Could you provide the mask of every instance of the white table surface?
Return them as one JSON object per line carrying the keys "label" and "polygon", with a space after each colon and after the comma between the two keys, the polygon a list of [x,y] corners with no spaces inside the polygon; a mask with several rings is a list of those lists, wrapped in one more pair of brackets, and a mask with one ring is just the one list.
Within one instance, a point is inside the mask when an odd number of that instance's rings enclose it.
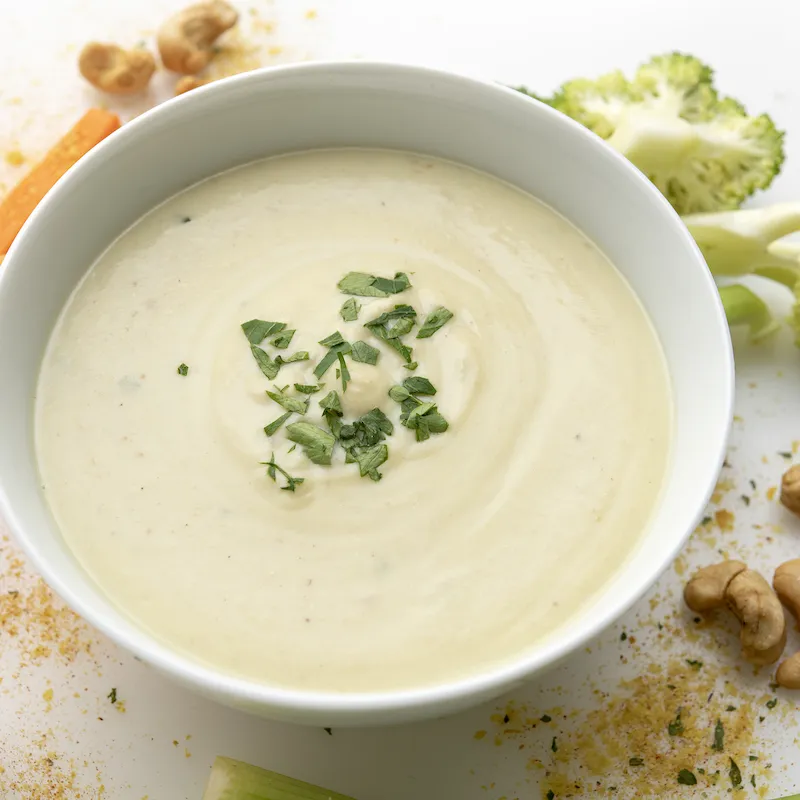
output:
{"label": "white table surface", "polygon": [[[777,341],[755,349],[737,340],[737,413],[720,507],[735,514],[734,530],[698,534],[645,600],[583,653],[513,696],[446,720],[370,731],[305,729],[251,718],[196,697],[157,675],[49,601],[9,538],[0,538],[0,796],[5,800],[66,800],[107,797],[122,800],[199,800],[213,756],[223,753],[325,785],[364,800],[492,800],[542,797],[539,780],[549,766],[586,779],[588,766],[575,754],[565,766],[551,751],[552,735],[567,743],[603,718],[629,690],[619,682],[653,674],[671,657],[703,659],[705,669],[731,669],[727,677],[751,704],[745,724],[755,726],[750,751],[760,753],[757,791],[750,786],[751,764],[741,763],[745,784],[738,797],[778,797],[799,787],[797,694],[778,692],[779,707],[765,713],[771,674],[741,667],[731,626],[697,632],[680,604],[681,572],[727,555],[741,557],[770,576],[776,564],[799,553],[800,523],[767,496],[789,461],[778,454],[800,439],[800,356],[786,332]],[[246,21],[244,37],[264,64],[319,58],[372,58],[434,65],[550,92],[561,80],[618,67],[628,70],[653,54],[678,49],[697,54],[716,68],[719,86],[754,109],[767,111],[789,132],[788,162],[772,190],[756,202],[800,199],[800,112],[798,25],[800,5],[788,0],[561,0],[556,3],[516,0],[383,0],[254,0],[239,4]],[[0,193],[24,173],[1,158],[14,149],[35,160],[98,97],[75,73],[79,46],[90,38],[132,43],[147,39],[179,0],[0,0]],[[619,732],[621,754],[571,796],[641,797],[628,775],[627,729]],[[648,796],[684,798],[728,796],[730,784],[724,776],[716,786],[679,787],[672,777]],[[496,717],[510,700],[533,718],[562,709],[553,723],[517,733]],[[108,104],[127,118],[170,93],[164,74],[147,100]],[[772,292],[777,311],[788,310],[788,294]],[[122,704],[113,707],[106,695],[115,686]],[[792,631],[789,643],[800,648],[800,637]]]}

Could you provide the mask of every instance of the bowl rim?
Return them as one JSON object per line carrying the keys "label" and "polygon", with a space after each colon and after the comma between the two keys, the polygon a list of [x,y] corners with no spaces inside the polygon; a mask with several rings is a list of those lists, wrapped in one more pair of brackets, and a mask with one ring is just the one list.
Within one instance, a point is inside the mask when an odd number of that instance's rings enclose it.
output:
{"label": "bowl rim", "polygon": [[413,80],[436,80],[475,92],[492,93],[508,102],[526,106],[531,113],[550,117],[552,123],[583,138],[595,155],[615,160],[617,169],[627,171],[630,178],[645,186],[652,203],[669,209],[663,220],[672,227],[672,235],[683,239],[687,258],[693,257],[697,267],[703,269],[711,313],[715,316],[724,384],[719,389],[724,392],[726,421],[714,454],[717,470],[710,474],[702,491],[704,502],[694,516],[694,525],[677,537],[665,560],[641,571],[625,596],[610,602],[599,618],[544,641],[542,646],[480,672],[443,683],[412,688],[352,693],[293,689],[233,676],[200,662],[163,642],[132,620],[130,624],[147,643],[118,628],[109,612],[124,614],[106,597],[107,609],[85,600],[27,536],[0,479],[0,513],[33,566],[66,604],[97,629],[137,657],[204,694],[220,695],[238,704],[309,716],[351,715],[353,719],[408,712],[410,717],[426,708],[466,705],[470,696],[494,697],[543,669],[552,667],[605,629],[641,599],[682,548],[710,498],[724,461],[733,408],[734,388],[733,352],[724,310],[713,279],[693,238],[664,197],[637,168],[585,127],[538,100],[497,82],[436,68],[381,60],[358,61],[328,60],[265,67],[216,81],[153,107],[120,128],[81,159],[55,185],[30,216],[8,252],[0,278],[0,295],[7,275],[19,268],[14,255],[21,240],[32,234],[48,210],[66,198],[78,173],[115,156],[130,140],[147,135],[148,129],[156,122],[237,87],[254,86],[279,80],[286,75],[304,74],[323,82],[334,74],[373,73],[376,78],[407,77]]}

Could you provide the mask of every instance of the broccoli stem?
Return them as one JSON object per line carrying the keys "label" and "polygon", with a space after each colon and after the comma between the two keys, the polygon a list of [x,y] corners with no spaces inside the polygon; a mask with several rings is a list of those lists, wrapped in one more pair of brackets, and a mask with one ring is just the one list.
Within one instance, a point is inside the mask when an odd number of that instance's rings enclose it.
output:
{"label": "broccoli stem", "polygon": [[216,757],[202,800],[353,800],[352,798],[239,761],[224,757]]}
{"label": "broccoli stem", "polygon": [[764,301],[748,288],[740,284],[732,284],[725,286],[718,287],[729,326],[744,324],[749,325],[751,341],[756,342],[763,339],[777,330],[781,326],[773,319],[770,309]]}

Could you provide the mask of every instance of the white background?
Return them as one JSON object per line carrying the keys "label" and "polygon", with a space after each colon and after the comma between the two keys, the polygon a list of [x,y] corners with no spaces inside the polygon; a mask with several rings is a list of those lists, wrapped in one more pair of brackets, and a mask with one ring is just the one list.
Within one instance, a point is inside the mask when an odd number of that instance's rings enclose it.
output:
{"label": "white background", "polygon": [[[17,671],[19,640],[0,624],[0,783],[3,798],[83,798],[103,796],[123,800],[198,800],[214,755],[227,754],[334,788],[363,800],[490,800],[539,797],[535,773],[525,767],[532,755],[546,760],[549,741],[525,737],[495,747],[490,716],[505,700],[447,720],[386,730],[323,732],[260,721],[197,698],[151,672],[100,638],[92,656],[67,665],[56,659]],[[325,58],[371,58],[433,65],[549,92],[565,79],[617,68],[628,71],[653,54],[677,49],[694,53],[715,67],[719,87],[756,111],[768,111],[789,134],[786,168],[769,193],[754,202],[800,199],[800,127],[799,5],[792,0],[628,0],[539,2],[535,0],[384,0],[256,0],[238,4],[246,18],[245,38],[259,46],[262,63]],[[99,96],[76,75],[77,49],[90,38],[132,44],[146,38],[181,0],[0,0],[0,155],[17,148],[34,160]],[[800,438],[800,356],[786,331],[777,341],[754,350],[737,341],[738,396],[728,476],[743,486],[752,478],[759,484],[749,508],[727,497],[724,507],[736,509],[736,529],[717,547],[765,571],[799,552],[800,523],[764,496],[764,487],[776,484],[787,462],[776,454]],[[620,630],[636,630],[644,616],[666,616],[679,609],[680,577],[670,568],[650,597],[659,602],[653,612],[647,599],[584,653],[512,698],[533,708],[592,708],[596,690],[617,693],[620,679],[643,673],[651,662],[665,660],[664,650],[644,644],[635,654],[620,642]],[[794,762],[797,729],[792,695],[780,694],[783,711],[758,727],[758,745],[771,755],[774,767],[768,795],[775,798],[800,786],[800,767]],[[44,755],[55,761],[52,775],[77,772],[60,795],[41,788],[9,788]],[[719,652],[707,652],[703,642],[678,639],[671,644],[678,655],[738,665],[733,637]],[[162,74],[146,100],[111,104],[127,118],[170,94],[170,81]],[[690,565],[718,559],[715,548],[696,539],[685,553]],[[740,670],[735,679],[754,692],[765,691],[769,675]],[[660,797],[722,796],[726,790],[708,793],[669,784]],[[25,172],[0,160],[0,192],[6,189]],[[0,571],[16,555],[12,542],[0,542]],[[125,703],[125,713],[112,709],[105,696],[113,685]],[[0,593],[17,587],[19,580],[0,576]],[[785,313],[790,299],[775,291],[776,308]],[[249,26],[253,19],[274,22],[274,31]],[[52,705],[41,697],[47,687],[54,689]],[[490,734],[480,742],[472,735],[483,728]],[[616,797],[632,796],[620,782]],[[748,787],[736,796],[758,796]]]}

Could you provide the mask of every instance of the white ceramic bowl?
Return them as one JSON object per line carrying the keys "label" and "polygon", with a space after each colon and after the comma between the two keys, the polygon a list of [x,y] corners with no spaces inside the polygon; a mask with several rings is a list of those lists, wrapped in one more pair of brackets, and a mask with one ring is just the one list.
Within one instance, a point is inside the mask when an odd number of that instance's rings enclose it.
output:
{"label": "white ceramic bowl", "polygon": [[[36,210],[7,255],[0,279],[0,512],[45,580],[72,608],[121,645],[155,667],[221,702],[278,719],[321,725],[380,724],[444,714],[496,696],[570,654],[621,614],[649,588],[675,555],[701,515],[721,467],[731,414],[733,371],[728,328],[714,284],[694,242],[666,201],[635,168],[588,131],[550,108],[504,87],[422,68],[370,63],[301,64],[249,73],[205,87],[164,104],[125,125],[69,171]],[[443,157],[484,170],[521,187],[562,213],[597,243],[628,280],[650,314],[666,355],[674,394],[675,432],[671,465],[659,509],[637,547],[592,606],[545,643],[503,667],[450,684],[410,691],[363,694],[330,694],[280,689],[225,676],[175,653],[126,620],[101,593],[72,557],[50,515],[40,488],[33,443],[33,402],[41,359],[56,317],[81,276],[110,242],[157,203],[201,179],[246,162],[287,151],[340,146],[363,146],[402,149]]]}

